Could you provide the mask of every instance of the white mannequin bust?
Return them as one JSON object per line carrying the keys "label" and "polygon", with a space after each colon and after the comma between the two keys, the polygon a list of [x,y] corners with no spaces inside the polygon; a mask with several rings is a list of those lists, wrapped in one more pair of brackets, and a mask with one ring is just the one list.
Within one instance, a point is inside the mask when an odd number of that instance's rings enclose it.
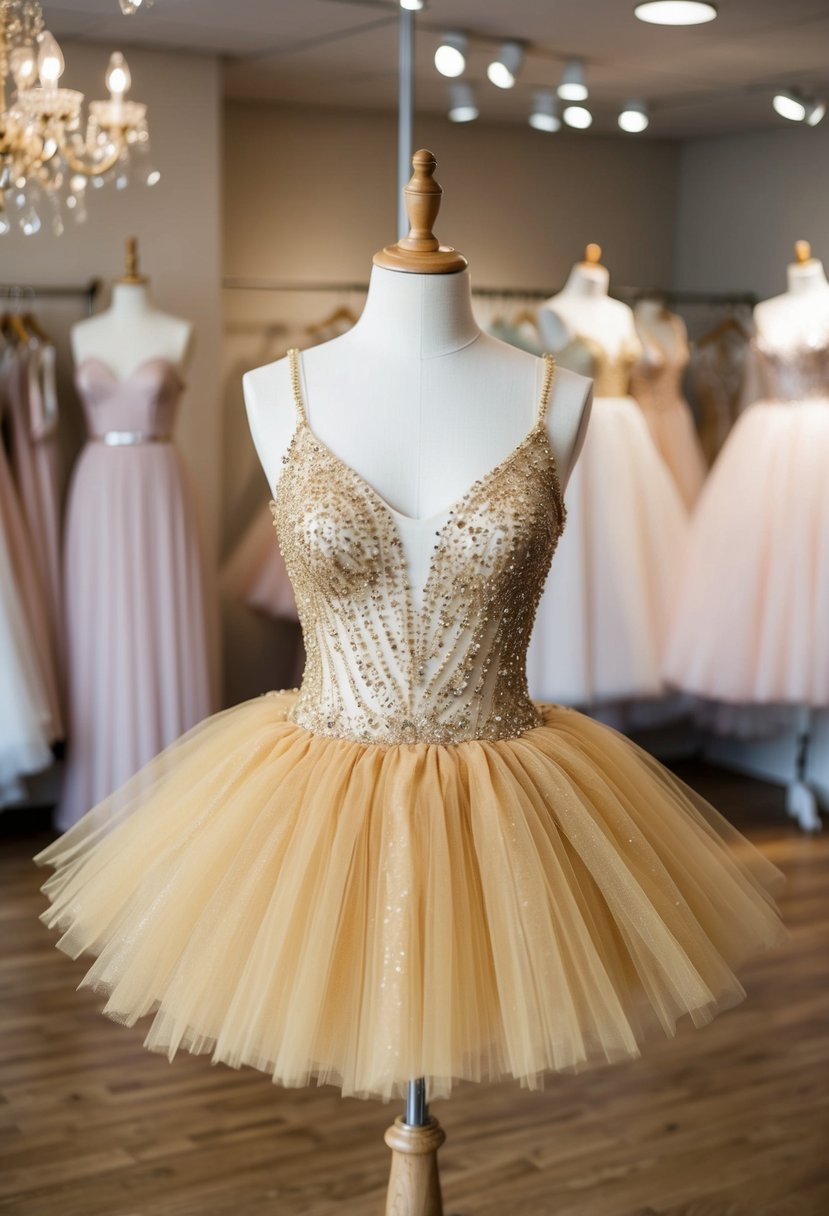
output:
{"label": "white mannequin bust", "polygon": [[[532,429],[543,385],[544,361],[484,334],[473,317],[468,270],[452,273],[416,273],[374,265],[364,311],[350,332],[311,349],[301,359],[301,388],[311,430],[341,460],[354,469],[393,508],[406,552],[413,591],[423,590],[435,527],[423,527],[448,512],[477,479],[501,463]],[[297,423],[288,362],[284,359],[246,373],[243,383],[250,430],[272,493]],[[556,374],[547,416],[548,431],[563,488],[581,449],[592,399],[590,380],[560,369]],[[427,254],[409,254],[412,266]]]}
{"label": "white mannequin bust", "polygon": [[578,336],[584,336],[598,342],[611,358],[619,354],[625,344],[637,341],[633,313],[628,305],[608,297],[609,273],[598,261],[601,251],[598,246],[588,245],[584,261],[574,266],[563,289],[543,304],[539,311],[539,327],[545,347],[555,352],[560,351]]}
{"label": "white mannequin bust", "polygon": [[808,342],[814,338],[824,339],[829,327],[829,286],[823,264],[819,259],[813,258],[807,242],[798,241],[795,248],[798,260],[787,267],[788,291],[760,303],[755,308],[754,317],[758,334],[776,347],[783,348]]}
{"label": "white mannequin bust", "polygon": [[145,362],[158,358],[165,360],[181,371],[185,368],[192,349],[193,327],[190,322],[163,312],[154,303],[146,279],[137,272],[136,244],[131,240],[128,244],[128,263],[126,276],[114,284],[110,307],[103,312],[76,324],[71,330],[71,345],[76,366],[91,358],[101,359],[117,377],[124,379]]}
{"label": "white mannequin bust", "polygon": [[637,333],[643,345],[643,356],[646,361],[655,362],[666,356],[670,362],[677,360],[688,350],[684,324],[680,318],[671,313],[661,301],[651,298],[643,298],[636,303],[634,309],[634,320]]}

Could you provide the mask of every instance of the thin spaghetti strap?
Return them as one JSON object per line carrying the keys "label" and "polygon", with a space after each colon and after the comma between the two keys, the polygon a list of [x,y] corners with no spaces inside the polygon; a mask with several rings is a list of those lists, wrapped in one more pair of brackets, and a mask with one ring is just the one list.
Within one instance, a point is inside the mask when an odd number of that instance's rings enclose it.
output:
{"label": "thin spaghetti strap", "polygon": [[545,367],[543,384],[537,410],[536,425],[540,425],[546,418],[550,401],[555,369],[555,360],[552,354],[546,352],[543,356]]}
{"label": "thin spaghetti strap", "polygon": [[307,423],[307,417],[302,395],[299,360],[299,351],[295,348],[291,348],[288,353],[290,373],[293,396],[299,422]]}

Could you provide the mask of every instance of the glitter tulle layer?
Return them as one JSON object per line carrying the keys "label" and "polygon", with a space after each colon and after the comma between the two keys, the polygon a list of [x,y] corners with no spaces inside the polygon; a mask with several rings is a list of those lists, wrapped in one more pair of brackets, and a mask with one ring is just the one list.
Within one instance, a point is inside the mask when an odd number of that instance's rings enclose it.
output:
{"label": "glitter tulle layer", "polygon": [[317,736],[287,720],[295,693],[261,697],[204,721],[37,857],[56,871],[43,888],[52,904],[42,920],[63,930],[58,946],[68,954],[98,956],[81,984],[106,994],[105,1013],[126,1025],[152,1014],[145,1046],[171,1056],[182,1047],[232,1065],[253,1065],[283,1085],[334,1082],[348,1095],[391,1097],[413,1076],[428,1077],[431,1097],[448,1094],[455,1078],[480,1080],[509,1075],[536,1086],[544,1073],[633,1057],[650,1022],[670,1033],[685,1013],[699,1026],[745,995],[733,971],[747,955],[774,945],[783,933],[770,893],[780,874],[711,807],[623,737],[571,710],[542,705],[542,724],[513,739],[448,745],[406,744],[385,746]]}

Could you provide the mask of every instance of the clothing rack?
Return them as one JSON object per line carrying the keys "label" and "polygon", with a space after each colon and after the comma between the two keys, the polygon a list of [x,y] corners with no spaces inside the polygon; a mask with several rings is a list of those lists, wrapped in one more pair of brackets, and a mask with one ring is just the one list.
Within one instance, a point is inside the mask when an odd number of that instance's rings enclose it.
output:
{"label": "clothing rack", "polygon": [[0,298],[16,301],[39,299],[69,299],[80,298],[85,300],[88,313],[92,314],[101,283],[100,279],[94,278],[81,285],[50,285],[0,284]]}
{"label": "clothing rack", "polygon": [[[611,289],[610,296],[627,301],[634,301],[644,297],[657,296],[669,304],[754,308],[760,298],[753,292],[708,292],[655,289],[651,291],[637,287],[622,286]],[[223,279],[222,286],[228,290],[275,292],[362,293],[368,292],[368,282],[303,281],[231,276]],[[555,294],[560,288],[539,289],[535,288],[522,289],[472,286],[472,297],[523,300],[533,299],[544,300]]]}

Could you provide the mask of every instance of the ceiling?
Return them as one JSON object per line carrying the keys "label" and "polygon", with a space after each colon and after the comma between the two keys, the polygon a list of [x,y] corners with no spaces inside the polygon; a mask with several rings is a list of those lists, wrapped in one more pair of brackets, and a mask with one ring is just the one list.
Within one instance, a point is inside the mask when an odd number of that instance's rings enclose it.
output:
{"label": "ceiling", "polygon": [[[633,17],[633,0],[434,0],[416,16],[416,102],[419,112],[445,113],[448,83],[434,69],[432,58],[442,30],[466,30],[473,42],[465,77],[475,84],[482,121],[525,123],[534,89],[556,86],[564,60],[574,55],[586,60],[595,130],[613,131],[618,104],[631,97],[648,99],[652,113],[648,136],[676,137],[790,126],[771,111],[770,100],[774,86],[829,93],[829,0],[721,0],[718,20],[704,26],[675,29],[645,25]],[[265,100],[288,104],[389,110],[395,107],[399,7],[396,0],[161,0],[151,10],[125,19],[116,0],[42,0],[48,23],[58,37],[92,40],[127,48],[130,44],[185,51],[219,53],[225,61],[225,92],[231,98]],[[484,78],[492,48],[508,36],[527,43],[524,69],[514,90],[498,90]]]}

